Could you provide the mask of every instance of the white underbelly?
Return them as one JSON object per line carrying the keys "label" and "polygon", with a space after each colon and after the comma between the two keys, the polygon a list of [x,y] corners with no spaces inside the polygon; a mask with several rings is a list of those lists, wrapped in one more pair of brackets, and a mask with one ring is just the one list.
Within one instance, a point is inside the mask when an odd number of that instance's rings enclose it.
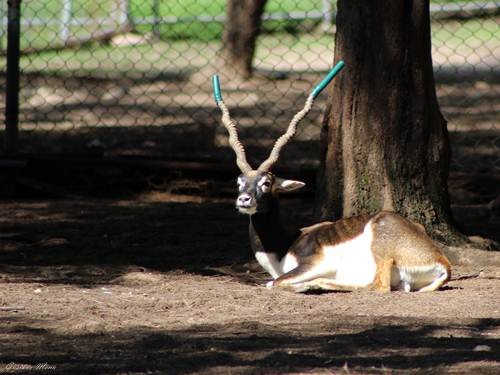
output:
{"label": "white underbelly", "polygon": [[371,248],[373,240],[373,233],[370,224],[367,224],[362,234],[348,241],[332,246],[326,246],[323,250],[324,256],[324,260],[332,269],[332,273],[330,277],[335,280],[336,283],[348,286],[359,287],[363,287],[368,285],[374,281],[377,267]]}
{"label": "white underbelly", "polygon": [[[356,237],[338,244],[325,246],[319,250],[323,253],[318,257],[318,263],[313,265],[311,269],[304,272],[304,280],[312,280],[316,278],[329,278],[341,285],[356,287],[363,287],[368,285],[373,282],[376,274],[376,263],[371,248],[373,240],[373,232],[369,222],[362,233]],[[281,261],[274,253],[256,252],[255,256],[260,265],[275,279],[284,274],[289,272],[294,269],[299,265],[299,261],[293,253],[288,253]]]}

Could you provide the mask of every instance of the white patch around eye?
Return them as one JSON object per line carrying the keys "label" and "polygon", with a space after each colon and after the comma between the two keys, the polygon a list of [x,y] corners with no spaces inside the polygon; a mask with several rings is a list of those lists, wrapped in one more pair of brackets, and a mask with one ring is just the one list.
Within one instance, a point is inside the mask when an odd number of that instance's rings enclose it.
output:
{"label": "white patch around eye", "polygon": [[238,188],[240,191],[245,187],[245,183],[246,184],[244,179],[241,176],[237,178],[237,182]]}
{"label": "white patch around eye", "polygon": [[263,177],[258,181],[257,186],[261,188],[262,192],[264,192],[265,193],[270,191],[271,183],[268,177]]}

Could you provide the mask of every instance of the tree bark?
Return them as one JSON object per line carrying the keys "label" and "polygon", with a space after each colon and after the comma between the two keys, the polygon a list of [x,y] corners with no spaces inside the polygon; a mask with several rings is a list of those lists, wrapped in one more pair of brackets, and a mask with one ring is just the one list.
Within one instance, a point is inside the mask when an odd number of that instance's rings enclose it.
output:
{"label": "tree bark", "polygon": [[255,50],[256,41],[260,31],[262,16],[266,0],[228,0],[227,11],[227,17],[224,28],[222,52],[226,68],[245,80],[252,76],[252,63]]}
{"label": "tree bark", "polygon": [[453,228],[447,189],[447,181],[449,162],[449,148],[446,122],[440,112],[436,96],[431,54],[429,0],[385,1],[338,0],[335,60],[345,60],[346,67],[334,83],[322,130],[322,152],[316,213],[319,218],[328,220],[384,210],[395,211],[412,220],[423,224],[431,236],[444,242],[459,238]]}

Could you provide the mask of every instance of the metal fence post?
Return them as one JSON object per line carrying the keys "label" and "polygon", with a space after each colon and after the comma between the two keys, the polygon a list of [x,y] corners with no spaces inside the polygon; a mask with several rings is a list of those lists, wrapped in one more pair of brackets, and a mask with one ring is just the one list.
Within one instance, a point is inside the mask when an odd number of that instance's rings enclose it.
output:
{"label": "metal fence post", "polygon": [[61,37],[64,43],[66,43],[70,35],[71,24],[72,18],[72,0],[64,0],[63,5],[61,17]]}
{"label": "metal fence post", "polygon": [[8,0],[7,46],[6,91],[6,102],[5,117],[6,139],[5,149],[7,155],[13,155],[17,153],[18,147],[18,133],[19,111],[19,82],[20,70],[19,66],[20,58],[20,8],[21,0]]}
{"label": "metal fence post", "polygon": [[323,31],[328,31],[332,25],[332,9],[331,0],[323,0],[322,3],[322,8],[323,20],[322,25]]}
{"label": "metal fence post", "polygon": [[3,50],[3,41],[5,33],[4,29],[5,25],[5,6],[3,1],[0,1],[0,51]]}
{"label": "metal fence post", "polygon": [[159,30],[160,24],[160,1],[158,0],[154,0],[153,3],[153,29],[152,27],[153,35],[157,38],[161,37],[160,36],[160,28]]}
{"label": "metal fence post", "polygon": [[127,24],[129,20],[128,14],[129,6],[129,1],[127,0],[118,0],[117,9],[117,16],[118,28]]}

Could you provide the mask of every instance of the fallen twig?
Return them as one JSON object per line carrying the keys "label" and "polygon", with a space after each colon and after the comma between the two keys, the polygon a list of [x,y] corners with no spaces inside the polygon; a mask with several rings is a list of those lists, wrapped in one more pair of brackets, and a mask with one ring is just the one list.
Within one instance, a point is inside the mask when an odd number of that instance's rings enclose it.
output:
{"label": "fallen twig", "polygon": [[20,306],[0,306],[0,311],[20,311],[25,310],[25,308]]}
{"label": "fallen twig", "polygon": [[457,277],[452,277],[451,280],[453,281],[466,280],[470,279],[479,278],[480,277],[483,270],[480,270],[480,271],[470,274],[466,275],[462,275]]}

